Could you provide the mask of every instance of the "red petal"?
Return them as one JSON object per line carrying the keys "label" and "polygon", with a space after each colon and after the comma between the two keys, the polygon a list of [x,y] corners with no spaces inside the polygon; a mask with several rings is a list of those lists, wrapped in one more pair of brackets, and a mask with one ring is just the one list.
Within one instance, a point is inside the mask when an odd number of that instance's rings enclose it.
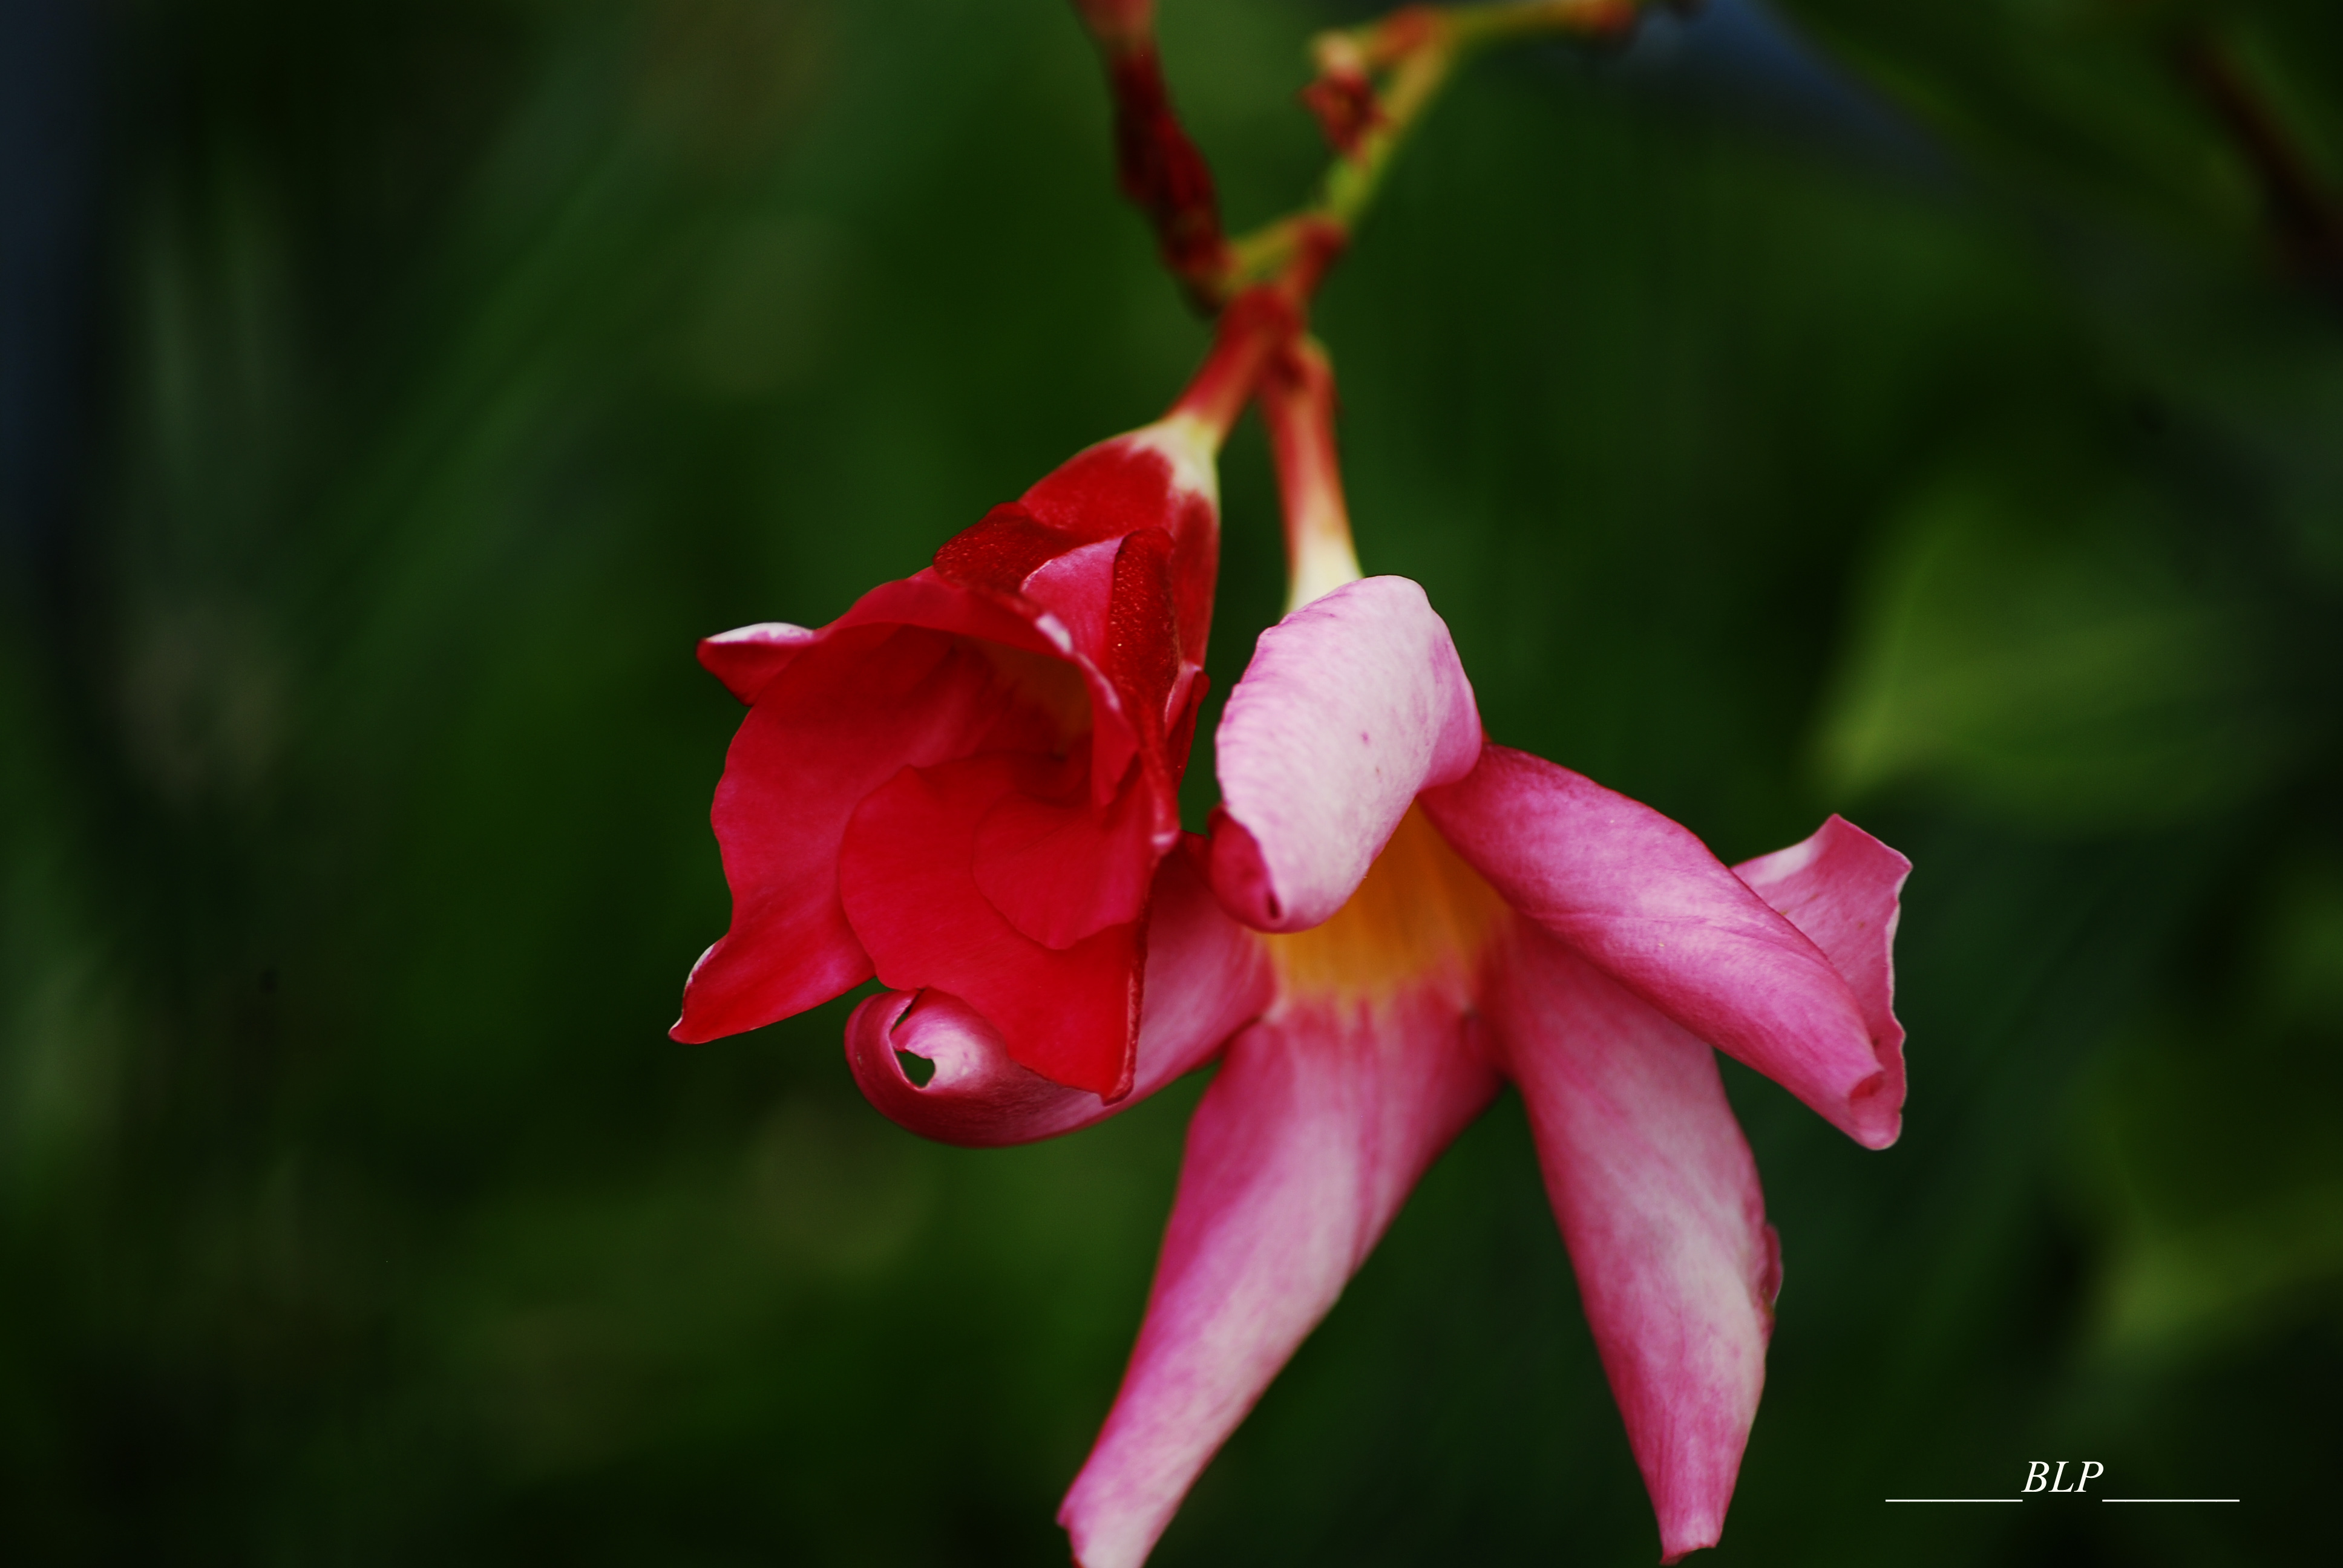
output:
{"label": "red petal", "polygon": [[1141,920],[1111,927],[1055,950],[1017,931],[981,892],[973,871],[976,829],[987,813],[1013,791],[1043,796],[1062,777],[1062,764],[1048,759],[992,752],[927,768],[907,768],[864,799],[847,828],[838,864],[840,893],[853,931],[871,956],[880,981],[894,990],[940,989],[964,1000],[993,1025],[1011,1059],[1056,1082],[1119,1100],[1132,1082],[1142,948]]}
{"label": "red petal", "polygon": [[854,627],[878,625],[910,625],[975,637],[1008,647],[1068,659],[1073,652],[1011,606],[943,579],[930,569],[874,587],[821,633],[830,637]]}
{"label": "red petal", "polygon": [[936,574],[946,581],[1001,595],[1014,595],[1033,570],[1084,541],[1037,521],[1021,506],[997,506],[981,521],[950,538],[937,551],[932,562]]}
{"label": "red petal", "polygon": [[1022,584],[1023,601],[1053,616],[1091,678],[1092,731],[1091,788],[1093,802],[1102,806],[1113,798],[1132,757],[1147,743],[1145,722],[1109,668],[1111,603],[1121,540],[1106,540],[1069,550],[1035,570]]}
{"label": "red petal", "polygon": [[1103,665],[1131,707],[1133,719],[1143,734],[1160,739],[1168,701],[1182,662],[1174,622],[1171,572],[1172,540],[1161,528],[1131,533],[1122,542],[1114,561],[1109,612],[1108,642]]}
{"label": "red petal", "polygon": [[1203,659],[1217,569],[1218,508],[1212,486],[1212,449],[1174,433],[1169,423],[1130,433],[1084,450],[1026,492],[1021,504],[1034,520],[1087,541],[1118,538],[1147,528],[1162,528],[1172,543],[1170,574],[1177,645],[1182,657],[1199,664]]}
{"label": "red petal", "polygon": [[753,625],[702,639],[698,648],[698,658],[739,700],[751,703],[765,686],[801,653],[819,641],[823,634],[785,623],[772,622]]}
{"label": "red petal", "polygon": [[[1272,987],[1268,960],[1258,940],[1219,910],[1190,853],[1176,853],[1165,860],[1154,884],[1149,921],[1146,981],[1132,1092],[1108,1105],[1095,1094],[1055,1083],[1014,1062],[991,1026],[968,1004],[941,991],[884,993],[863,1003],[847,1027],[847,1056],[858,1082],[873,1105],[900,1124],[928,1138],[972,1147],[1021,1143],[1073,1130],[1117,1113],[1209,1059],[1229,1037],[1268,1005]],[[934,1069],[926,1084],[915,1084],[902,1068],[901,1052],[925,1058]]]}
{"label": "red petal", "polygon": [[839,897],[836,860],[848,819],[865,794],[908,764],[928,763],[960,754],[998,722],[1008,700],[993,663],[962,641],[933,631],[879,626],[826,637],[766,685],[732,743],[711,814],[734,903],[731,929],[699,962],[689,980],[675,1039],[695,1042],[761,1026],[827,1000],[870,975],[870,961],[849,925]]}
{"label": "red petal", "polygon": [[1135,920],[1144,907],[1158,858],[1153,851],[1154,800],[1135,775],[1104,810],[1093,806],[1085,792],[1070,800],[1040,799],[1019,790],[1007,794],[980,819],[974,839],[972,869],[977,884],[990,902],[1019,932],[1051,949],[1067,949],[1107,928]]}
{"label": "red petal", "polygon": [[1018,591],[1024,600],[1055,617],[1069,637],[1072,648],[1104,672],[1110,599],[1111,596],[1115,558],[1121,547],[1120,540],[1105,540],[1068,548],[1035,568],[1018,583]]}
{"label": "red petal", "polygon": [[1040,524],[1062,530],[1084,542],[1120,537],[1141,528],[1170,527],[1185,498],[1170,460],[1161,452],[1129,435],[1101,442],[1079,453],[1028,489],[1019,503]]}

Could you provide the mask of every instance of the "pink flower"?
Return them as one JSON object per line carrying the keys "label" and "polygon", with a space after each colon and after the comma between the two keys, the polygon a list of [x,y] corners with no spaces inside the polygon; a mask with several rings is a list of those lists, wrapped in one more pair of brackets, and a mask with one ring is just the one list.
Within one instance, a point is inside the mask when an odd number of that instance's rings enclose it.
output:
{"label": "pink flower", "polygon": [[[1868,1148],[1896,1140],[1905,1087],[1890,961],[1905,859],[1835,816],[1803,843],[1728,869],[1683,827],[1560,766],[1487,742],[1448,630],[1413,582],[1357,576],[1332,472],[1323,362],[1293,358],[1263,393],[1285,482],[1297,607],[1263,635],[1217,731],[1222,810],[1157,869],[1132,1091],[1125,1105],[1215,1056],[1221,1064],[1196,1112],[1146,1316],[1120,1395],[1060,1514],[1084,1568],[1136,1568],[1197,1475],[1361,1265],[1432,1160],[1509,1080],[1521,1091],[1595,1341],[1658,1516],[1665,1561],[1717,1541],[1760,1391],[1781,1265],[1749,1151],[1724,1095],[1712,1045],[1769,1076]],[[871,997],[847,1027],[850,1064],[872,1103],[909,1129],[956,1143],[1001,1144],[1059,1133],[1121,1110],[1022,1059],[983,1006],[941,984]],[[905,1075],[899,1051],[934,1064],[924,1087]]]}
{"label": "pink flower", "polygon": [[876,974],[890,988],[949,993],[993,1031],[1009,1060],[1110,1102],[1132,1088],[1151,894],[1159,865],[1180,842],[1176,791],[1192,737],[1218,556],[1215,453],[1269,351],[1292,330],[1292,306],[1259,291],[1231,306],[1212,356],[1172,412],[1158,423],[1090,448],[938,550],[932,568],[873,589],[827,628],[756,625],[703,641],[700,660],[751,709],[731,747],[711,813],[734,902],[731,928],[694,966],[673,1036],[693,1042],[755,1028],[820,1003]]}

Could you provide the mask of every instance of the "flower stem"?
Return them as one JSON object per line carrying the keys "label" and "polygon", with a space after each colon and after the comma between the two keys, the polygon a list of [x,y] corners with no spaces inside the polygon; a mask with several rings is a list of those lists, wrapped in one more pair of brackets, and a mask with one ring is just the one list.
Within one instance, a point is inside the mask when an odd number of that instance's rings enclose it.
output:
{"label": "flower stem", "polygon": [[1642,0],[1493,0],[1454,6],[1408,5],[1362,26],[1321,34],[1312,45],[1320,74],[1302,96],[1319,116],[1338,153],[1311,205],[1232,241],[1224,236],[1209,166],[1184,130],[1170,100],[1155,38],[1153,0],[1073,0],[1074,7],[1100,52],[1114,106],[1118,181],[1125,196],[1150,217],[1165,265],[1196,304],[1209,313],[1222,308],[1247,286],[1305,270],[1311,288],[1373,201],[1393,156],[1458,67],[1485,46],[1549,35],[1614,37],[1632,28]]}
{"label": "flower stem", "polygon": [[1377,196],[1390,162],[1458,68],[1481,50],[1500,43],[1558,34],[1611,37],[1633,27],[1639,0],[1493,0],[1489,3],[1449,7],[1410,5],[1360,27],[1321,34],[1312,45],[1320,75],[1302,95],[1336,146],[1337,155],[1311,206],[1227,243],[1230,276],[1223,287],[1276,276],[1292,263],[1305,231],[1331,229],[1345,240]]}
{"label": "flower stem", "polygon": [[1207,452],[1217,451],[1246,403],[1252,397],[1272,357],[1299,334],[1301,316],[1289,289],[1267,285],[1248,288],[1232,299],[1221,315],[1212,346],[1192,379],[1165,417],[1188,427]]}
{"label": "flower stem", "polygon": [[1210,167],[1185,131],[1171,101],[1153,31],[1153,0],[1075,0],[1076,10],[1100,52],[1113,105],[1118,184],[1125,196],[1146,214],[1154,228],[1163,263],[1200,307],[1214,311],[1228,299],[1232,272]]}
{"label": "flower stem", "polygon": [[1287,614],[1363,575],[1353,544],[1342,487],[1333,426],[1334,386],[1331,364],[1322,345],[1304,335],[1289,339],[1267,366],[1260,385],[1261,403],[1270,438],[1282,505],[1289,585]]}

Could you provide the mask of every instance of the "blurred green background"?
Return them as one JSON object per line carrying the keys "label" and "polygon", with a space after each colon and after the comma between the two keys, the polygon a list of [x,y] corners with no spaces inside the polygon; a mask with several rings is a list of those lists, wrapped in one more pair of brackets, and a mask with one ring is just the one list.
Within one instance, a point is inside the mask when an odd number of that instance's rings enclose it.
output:
{"label": "blurred green background", "polygon": [[[1110,1401],[1141,1306],[1195,1081],[1077,1138],[998,1153],[922,1144],[863,1105],[838,1049],[846,1004],[714,1046],[666,1040],[683,975],[729,910],[706,808],[739,710],[690,657],[697,637],[759,618],[820,623],[1081,446],[1158,412],[1205,342],[1112,190],[1102,90],[1063,0],[142,0],[82,30],[95,99],[80,335],[16,414],[0,664],[0,1556],[19,1563],[1019,1563],[1064,1561],[1051,1514]],[[2254,156],[2187,64],[2214,37],[2321,191],[2343,191],[2343,18],[2314,1],[2206,8],[2077,0],[1797,0],[1806,54],[1743,0],[1604,55],[1550,46],[1475,68],[1412,146],[1318,317],[1343,377],[1348,475],[1368,568],[1417,576],[1454,628],[1493,731],[1656,804],[1734,859],[1794,840],[1841,809],[1914,858],[1898,954],[1913,1083],[1903,1142],[1873,1155],[1729,1063],[1787,1264],[1767,1388],[1718,1563],[2278,1563],[2312,1555],[2343,1395],[2343,231],[2269,214]],[[1363,1274],[1197,1488],[1159,1563],[1648,1563],[1657,1538],[1509,1096],[1435,1168]],[[1161,0],[1171,75],[1240,226],[1295,200],[1322,157],[1295,92],[1310,31],[1361,12],[1289,0]],[[1226,459],[1227,552],[1212,674],[1224,691],[1281,598],[1272,477],[1250,423]],[[2243,1497],[2228,1508],[1891,1508],[1883,1497],[2006,1495],[2036,1458],[2101,1461],[2111,1495]]]}

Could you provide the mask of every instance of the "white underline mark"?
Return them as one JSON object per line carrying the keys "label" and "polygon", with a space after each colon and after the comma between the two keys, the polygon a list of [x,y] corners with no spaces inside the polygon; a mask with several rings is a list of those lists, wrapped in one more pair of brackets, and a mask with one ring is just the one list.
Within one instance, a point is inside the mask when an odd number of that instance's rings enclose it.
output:
{"label": "white underline mark", "polygon": [[2023,1498],[1889,1498],[1882,1501],[1892,1503],[2021,1503]]}
{"label": "white underline mark", "polygon": [[2242,1501],[2237,1498],[2168,1498],[2154,1499],[2101,1498],[2102,1503],[2235,1503]]}

